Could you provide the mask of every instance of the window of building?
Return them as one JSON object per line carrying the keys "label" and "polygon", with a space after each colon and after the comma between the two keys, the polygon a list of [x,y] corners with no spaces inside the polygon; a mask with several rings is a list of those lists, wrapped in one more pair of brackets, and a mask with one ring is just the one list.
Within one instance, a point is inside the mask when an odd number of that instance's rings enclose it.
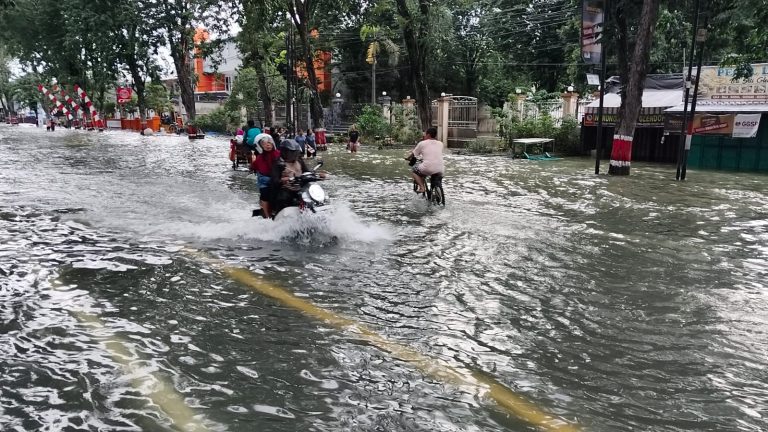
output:
{"label": "window of building", "polygon": [[231,90],[231,77],[229,76],[225,76],[225,91],[230,92]]}

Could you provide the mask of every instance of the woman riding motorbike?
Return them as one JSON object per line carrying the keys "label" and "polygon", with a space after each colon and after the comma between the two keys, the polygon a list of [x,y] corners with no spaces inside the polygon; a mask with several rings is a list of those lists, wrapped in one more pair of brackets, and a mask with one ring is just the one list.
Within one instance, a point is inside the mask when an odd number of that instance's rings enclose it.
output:
{"label": "woman riding motorbike", "polygon": [[[304,173],[310,171],[303,160],[301,147],[294,139],[287,139],[282,141],[279,148],[281,157],[273,166],[271,184],[273,188],[273,198],[271,208],[273,215],[279,213],[283,208],[295,205],[299,198],[297,193],[301,187],[294,182],[294,178],[301,176]],[[327,174],[324,170],[317,173],[321,179],[325,179]]]}

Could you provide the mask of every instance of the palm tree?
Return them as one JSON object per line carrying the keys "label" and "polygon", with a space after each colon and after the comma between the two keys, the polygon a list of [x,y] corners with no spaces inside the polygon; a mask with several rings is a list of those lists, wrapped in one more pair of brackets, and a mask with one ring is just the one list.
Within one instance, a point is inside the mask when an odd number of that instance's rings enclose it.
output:
{"label": "palm tree", "polygon": [[372,65],[372,84],[371,103],[376,104],[376,65],[378,61],[378,57],[382,49],[387,52],[390,66],[394,66],[398,63],[399,57],[399,48],[386,34],[387,32],[377,25],[363,25],[360,32],[360,36],[363,41],[369,42],[367,50],[366,61]]}

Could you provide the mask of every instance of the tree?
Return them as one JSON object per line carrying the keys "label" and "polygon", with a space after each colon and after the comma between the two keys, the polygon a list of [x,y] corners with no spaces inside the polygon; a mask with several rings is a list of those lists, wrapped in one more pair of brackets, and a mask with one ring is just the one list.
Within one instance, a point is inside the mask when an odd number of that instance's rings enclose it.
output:
{"label": "tree", "polygon": [[246,111],[246,118],[252,118],[258,112],[260,104],[259,91],[259,84],[260,78],[255,70],[249,67],[246,67],[239,70],[238,74],[233,84],[230,96],[226,104],[229,111],[238,111],[244,108]]}
{"label": "tree", "polygon": [[751,63],[763,61],[768,57],[768,34],[764,30],[764,25],[768,18],[768,10],[764,0],[745,0],[737,2],[733,0],[713,0],[705,12],[709,13],[712,18],[712,27],[719,30],[709,34],[707,40],[707,49],[718,55],[719,59],[724,66],[735,66],[734,79],[750,78],[753,73]]}
{"label": "tree", "polygon": [[[277,0],[243,0],[243,13],[239,22],[243,30],[238,34],[236,40],[240,51],[243,55],[243,65],[253,71],[254,75],[245,77],[237,88],[238,95],[243,95],[246,104],[251,103],[246,99],[246,94],[252,91],[246,86],[252,86],[253,95],[261,101],[266,122],[273,125],[275,121],[273,114],[273,101],[278,94],[273,84],[276,78],[281,79],[284,90],[286,82],[277,76],[273,58],[277,55],[278,47],[283,39],[278,28],[270,23],[279,22],[278,18],[282,3]],[[248,117],[259,109],[250,106],[245,106]],[[236,90],[233,86],[233,97]],[[255,82],[251,82],[251,78],[255,78]],[[258,100],[253,98],[254,103]]]}
{"label": "tree", "polygon": [[[310,106],[310,113],[312,121],[312,127],[316,129],[324,127],[323,106],[318,90],[318,80],[314,66],[315,54],[312,44],[310,33],[310,22],[320,2],[319,0],[287,0],[287,8],[289,17],[297,32],[299,39],[299,51],[297,56],[303,63],[306,70],[306,75],[305,86],[309,94]],[[296,71],[290,71],[291,75]]]}
{"label": "tree", "polygon": [[[132,81],[131,85],[137,98],[138,108],[141,124],[145,122],[147,108],[154,108],[153,103],[148,101],[146,82],[149,78],[157,79],[159,74],[159,68],[154,58],[157,54],[157,47],[161,41],[157,29],[151,26],[152,21],[141,19],[147,9],[146,5],[140,0],[127,0],[118,3],[115,7],[114,21],[117,25],[112,31],[120,63],[127,69]],[[154,87],[154,92],[158,93],[160,89]],[[164,96],[167,102],[167,90]]]}
{"label": "tree", "polygon": [[5,112],[11,111],[10,110],[12,99],[12,90],[10,60],[12,59],[7,54],[3,46],[0,44],[0,107]]}
{"label": "tree", "polygon": [[[13,94],[12,99],[18,103],[19,105],[35,112],[36,117],[38,108],[41,105],[39,101],[43,100],[43,94],[39,91],[37,87],[40,81],[40,77],[32,73],[28,73],[13,81]],[[45,108],[48,105],[43,101],[42,106],[46,111],[50,112],[53,107],[49,110]]]}
{"label": "tree", "polygon": [[629,11],[631,0],[625,0],[618,3],[614,11],[620,76],[622,88],[621,95],[621,102],[618,114],[619,118],[613,142],[612,152],[609,169],[609,174],[616,175],[628,175],[630,171],[631,149],[633,136],[642,106],[642,97],[644,86],[644,82],[648,72],[652,38],[659,11],[660,0],[643,0],[639,21],[633,43],[631,39],[630,27],[631,17]]}
{"label": "tree", "polygon": [[169,110],[173,107],[170,102],[168,91],[166,87],[162,83],[156,82],[151,82],[146,88],[146,107],[153,110],[156,115],[160,115],[164,112]]}
{"label": "tree", "polygon": [[429,47],[429,23],[431,1],[427,0],[417,0],[415,11],[411,6],[409,0],[395,0],[396,6],[408,56],[410,78],[415,94],[419,117],[423,130],[431,126],[432,116],[429,89],[426,78],[427,72],[427,64],[426,59]]}
{"label": "tree", "polygon": [[[196,113],[194,94],[196,79],[192,67],[192,57],[206,57],[217,51],[225,42],[231,25],[230,11],[238,10],[239,6],[216,0],[173,0],[156,2],[147,0],[144,18],[153,20],[151,26],[162,31],[164,40],[169,49],[173,61],[182,102],[190,121],[194,120]],[[205,26],[203,31],[196,40],[197,26]],[[208,31],[221,37],[215,39],[208,38]]]}
{"label": "tree", "polygon": [[366,61],[373,66],[371,75],[372,85],[371,103],[376,105],[376,67],[380,52],[385,51],[388,55],[390,66],[394,66],[398,63],[399,55],[399,46],[388,37],[386,29],[376,25],[363,25],[360,31],[360,36],[362,40],[368,43],[366,54]]}

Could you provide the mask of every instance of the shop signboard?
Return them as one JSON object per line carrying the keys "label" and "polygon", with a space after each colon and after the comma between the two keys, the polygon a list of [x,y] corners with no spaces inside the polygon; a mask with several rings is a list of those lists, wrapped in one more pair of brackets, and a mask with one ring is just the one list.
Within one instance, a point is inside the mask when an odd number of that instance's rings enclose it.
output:
{"label": "shop signboard", "polygon": [[[636,127],[661,127],[665,125],[665,115],[662,113],[649,113],[645,114],[641,113],[637,122]],[[618,114],[614,112],[612,113],[607,113],[603,114],[603,126],[612,127],[616,125],[618,120]],[[599,122],[600,116],[598,113],[586,113],[584,116],[584,126],[597,126]]]}
{"label": "shop signboard", "polygon": [[[748,78],[734,79],[735,68],[714,66],[704,66],[701,70],[698,98],[698,102],[715,101],[739,101],[763,103],[768,101],[768,63],[752,64],[753,75]],[[696,73],[694,68],[694,78]]]}
{"label": "shop signboard", "polygon": [[131,101],[132,93],[132,89],[129,87],[118,87],[117,90],[117,101],[119,104],[123,104]]}
{"label": "shop signboard", "polygon": [[760,123],[761,114],[737,114],[735,120],[732,137],[737,138],[756,138]]}

